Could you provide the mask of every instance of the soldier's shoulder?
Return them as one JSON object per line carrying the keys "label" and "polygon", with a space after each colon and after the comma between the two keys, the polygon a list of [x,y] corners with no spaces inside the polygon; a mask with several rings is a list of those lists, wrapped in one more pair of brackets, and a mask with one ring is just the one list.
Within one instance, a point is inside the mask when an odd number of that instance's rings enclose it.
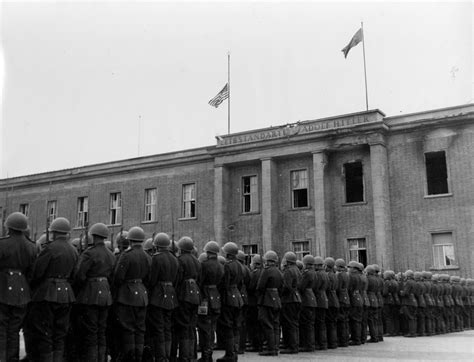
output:
{"label": "soldier's shoulder", "polygon": [[6,236],[1,236],[0,239],[0,241],[4,241],[4,240],[12,238],[9,236],[11,235],[4,235]]}

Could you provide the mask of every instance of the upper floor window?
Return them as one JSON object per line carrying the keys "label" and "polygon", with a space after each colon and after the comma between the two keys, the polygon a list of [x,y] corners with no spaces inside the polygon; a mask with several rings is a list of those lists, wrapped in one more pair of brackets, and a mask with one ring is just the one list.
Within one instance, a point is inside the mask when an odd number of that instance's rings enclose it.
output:
{"label": "upper floor window", "polygon": [[190,184],[184,184],[183,187],[183,193],[182,202],[183,200],[182,217],[185,218],[192,218],[196,217],[196,186],[195,182]]}
{"label": "upper floor window", "polygon": [[429,152],[425,153],[426,176],[427,180],[427,191],[428,195],[432,195],[445,194],[449,193],[448,186],[448,176],[445,151],[439,151],[437,152]]}
{"label": "upper floor window", "polygon": [[79,227],[84,227],[87,225],[88,221],[88,197],[78,197],[77,202],[77,219],[76,226]]}
{"label": "upper floor window", "polygon": [[452,267],[456,267],[456,260],[454,250],[453,240],[451,232],[447,232],[443,233],[433,233],[432,236],[433,250],[434,268],[439,269]]}
{"label": "upper floor window", "polygon": [[51,223],[57,216],[57,200],[47,201],[47,219],[48,223]]}
{"label": "upper floor window", "polygon": [[122,223],[122,203],[121,194],[122,193],[119,192],[115,193],[111,193],[110,195],[109,222],[111,225],[120,224]]}
{"label": "upper floor window", "polygon": [[27,217],[29,216],[29,204],[27,203],[23,203],[25,204],[20,204],[20,210],[18,210],[22,213]]}
{"label": "upper floor window", "polygon": [[157,196],[157,192],[156,188],[152,188],[150,189],[146,189],[145,192],[145,216],[144,220],[147,221],[156,221],[156,209],[157,199],[156,201]]}
{"label": "upper floor window", "polygon": [[292,204],[292,208],[299,208],[308,207],[308,173],[306,169],[302,170],[291,171],[291,184]]}
{"label": "upper floor window", "polygon": [[367,264],[367,256],[366,239],[364,238],[350,238],[349,240],[348,238],[349,254],[349,260],[353,260],[363,264],[365,267]]}
{"label": "upper floor window", "polygon": [[242,212],[245,213],[258,212],[258,193],[257,176],[246,176],[242,178]]}
{"label": "upper floor window", "polygon": [[344,167],[345,183],[345,191],[346,203],[363,202],[364,200],[364,193],[363,170],[362,164],[359,160],[355,162],[346,163],[342,166]]}

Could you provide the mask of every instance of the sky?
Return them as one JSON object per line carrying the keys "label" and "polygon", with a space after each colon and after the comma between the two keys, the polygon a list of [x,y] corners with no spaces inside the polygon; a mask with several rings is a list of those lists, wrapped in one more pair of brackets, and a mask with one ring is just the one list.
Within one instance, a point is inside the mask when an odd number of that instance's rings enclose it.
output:
{"label": "sky", "polygon": [[[0,179],[200,147],[215,145],[217,135],[227,134],[227,99],[216,109],[207,103],[226,84],[228,76],[228,52],[230,52],[231,133],[362,111],[366,110],[363,51],[365,45],[369,109],[379,109],[389,116],[473,103],[473,6],[471,2],[370,2],[270,1],[208,2],[190,1],[18,2],[1,2],[0,86],[1,98]],[[363,21],[365,41],[351,49],[346,60],[341,50],[361,26]]]}

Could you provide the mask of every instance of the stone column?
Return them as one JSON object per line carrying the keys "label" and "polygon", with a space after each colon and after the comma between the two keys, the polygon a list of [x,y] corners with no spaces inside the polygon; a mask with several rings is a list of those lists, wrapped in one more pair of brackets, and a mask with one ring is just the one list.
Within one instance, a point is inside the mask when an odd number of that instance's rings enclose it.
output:
{"label": "stone column", "polygon": [[222,246],[227,240],[225,238],[225,227],[227,218],[226,211],[226,206],[225,199],[230,196],[225,194],[228,187],[228,171],[226,167],[222,165],[215,165],[214,172],[214,228],[215,240]]}
{"label": "stone column", "polygon": [[392,239],[391,216],[391,209],[389,189],[389,180],[388,159],[386,147],[381,136],[379,139],[369,142],[370,147],[371,169],[372,192],[374,219],[375,247],[376,263],[385,269],[389,269],[393,268],[393,254]]}
{"label": "stone column", "polygon": [[311,252],[315,255],[319,255],[323,257],[327,257],[328,227],[326,207],[324,175],[327,162],[327,156],[323,149],[318,151],[313,152],[313,172],[314,192],[312,205],[314,209],[315,221],[315,238],[313,243],[310,247]]}
{"label": "stone column", "polygon": [[277,214],[277,208],[276,199],[277,195],[276,174],[276,166],[274,161],[270,158],[261,159],[262,179],[262,208],[261,212],[262,218],[262,232],[263,252],[274,249],[272,242],[276,236],[274,231],[275,229]]}

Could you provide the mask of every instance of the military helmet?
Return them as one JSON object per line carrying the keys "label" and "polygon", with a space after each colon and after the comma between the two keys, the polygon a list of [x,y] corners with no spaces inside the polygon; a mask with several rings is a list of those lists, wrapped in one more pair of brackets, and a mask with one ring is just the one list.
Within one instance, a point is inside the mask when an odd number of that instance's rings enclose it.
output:
{"label": "military helmet", "polygon": [[375,273],[375,267],[374,269],[373,265],[368,265],[365,269],[366,273],[369,275],[374,275]]}
{"label": "military helmet", "polygon": [[364,269],[364,265],[362,263],[358,262],[357,265],[357,267],[356,268],[360,271],[362,272]]}
{"label": "military helmet", "polygon": [[314,258],[314,264],[317,265],[322,265],[324,264],[324,260],[321,258],[323,257],[317,256],[315,257]]}
{"label": "military helmet", "polygon": [[303,257],[303,264],[308,265],[314,265],[314,257],[312,255],[308,254]]}
{"label": "military helmet", "polygon": [[194,248],[194,242],[190,237],[186,236],[182,237],[178,240],[177,245],[178,249],[184,251],[189,252],[193,252]]}
{"label": "military helmet", "polygon": [[127,239],[131,241],[142,242],[145,240],[145,234],[143,229],[139,227],[136,226],[129,229],[128,234]]}
{"label": "military helmet", "polygon": [[422,273],[422,277],[427,280],[430,280],[432,277],[432,273],[428,271],[423,271]]}
{"label": "military helmet", "polygon": [[451,282],[458,283],[460,282],[460,277],[458,276],[451,276],[450,279]]}
{"label": "military helmet", "polygon": [[353,260],[349,262],[348,267],[351,268],[357,268],[357,269],[359,268],[358,264],[360,264],[356,261]]}
{"label": "military helmet", "polygon": [[70,232],[71,228],[69,220],[63,217],[59,217],[55,219],[54,219],[51,224],[49,228],[50,231],[59,233],[66,234]]}
{"label": "military helmet", "polygon": [[432,276],[432,280],[434,281],[438,281],[439,279],[439,274],[435,274]]}
{"label": "military helmet", "polygon": [[143,250],[148,251],[148,250],[152,250],[154,247],[153,243],[153,239],[151,238],[149,238],[143,242]]}
{"label": "military helmet", "polygon": [[296,260],[296,264],[299,270],[302,270],[304,267],[304,265],[302,261],[300,260]]}
{"label": "military helmet", "polygon": [[335,265],[335,260],[331,257],[327,257],[324,261],[325,265],[330,268],[333,268]]}
{"label": "military helmet", "polygon": [[110,240],[104,240],[104,244],[106,248],[107,248],[111,251],[112,251],[113,253],[114,249],[112,245],[112,241]]}
{"label": "military helmet", "polygon": [[206,252],[212,253],[214,254],[218,254],[220,250],[220,248],[217,242],[215,241],[208,241],[205,245],[203,250]]}
{"label": "military helmet", "polygon": [[74,238],[71,242],[71,243],[76,249],[79,248],[80,244],[80,238]]}
{"label": "military helmet", "polygon": [[441,274],[440,276],[440,280],[446,282],[450,280],[450,276],[447,274]]}
{"label": "military helmet", "polygon": [[414,278],[415,280],[419,280],[422,279],[422,273],[418,271],[415,271],[414,274]]}
{"label": "military helmet", "polygon": [[245,259],[246,257],[243,251],[242,250],[238,250],[237,257],[238,260],[244,262],[245,262]]}
{"label": "military helmet", "polygon": [[344,259],[339,258],[339,259],[336,260],[335,263],[336,266],[342,268],[346,267],[346,263],[345,263]]}
{"label": "military helmet", "polygon": [[28,220],[26,216],[22,213],[18,212],[14,212],[9,215],[8,216],[5,222],[5,227],[13,230],[20,231],[24,232],[28,227]]}
{"label": "military helmet", "polygon": [[253,256],[252,259],[251,264],[253,265],[257,265],[255,264],[261,265],[262,263],[262,259],[260,255],[258,254],[257,254]]}
{"label": "military helmet", "polygon": [[461,285],[466,285],[466,279],[464,278],[460,278],[460,281]]}
{"label": "military helmet", "polygon": [[391,279],[392,277],[391,271],[387,270],[385,272],[384,270],[383,277],[386,281],[387,280]]}
{"label": "military helmet", "polygon": [[31,231],[28,225],[27,228],[23,231],[23,235],[24,234],[26,238],[30,239],[31,233]]}
{"label": "military helmet", "polygon": [[226,255],[230,255],[237,256],[238,252],[238,248],[236,244],[232,242],[227,242],[222,248],[223,253]]}
{"label": "military helmet", "polygon": [[375,272],[375,273],[379,273],[380,272],[380,268],[378,264],[373,264],[372,267],[374,268]]}
{"label": "military helmet", "polygon": [[414,277],[414,273],[413,271],[409,269],[410,270],[405,271],[404,274],[406,278],[412,278]]}
{"label": "military helmet", "polygon": [[160,232],[155,235],[153,242],[154,246],[158,248],[169,248],[170,246],[170,239],[168,235],[166,233]]}
{"label": "military helmet", "polygon": [[128,244],[127,236],[128,238],[128,231],[124,230],[121,230],[115,237],[115,243],[118,245],[122,243],[123,243],[126,239]]}
{"label": "military helmet", "polygon": [[289,251],[285,253],[283,259],[285,259],[287,263],[289,262],[295,264],[297,260],[296,254],[293,252]]}
{"label": "military helmet", "polygon": [[47,242],[46,235],[47,234],[42,234],[38,240],[36,240],[36,245],[39,250],[43,250],[42,249]]}
{"label": "military helmet", "polygon": [[226,261],[225,257],[224,257],[220,255],[218,255],[218,259],[219,263],[223,265],[223,263],[224,265]]}
{"label": "military helmet", "polygon": [[198,260],[201,263],[205,261],[206,259],[207,261],[207,253],[205,252],[203,252],[199,255]]}
{"label": "military helmet", "polygon": [[264,261],[268,262],[269,261],[277,262],[278,261],[278,257],[275,251],[270,250],[266,252],[263,257]]}
{"label": "military helmet", "polygon": [[106,238],[109,236],[109,230],[105,224],[101,223],[94,223],[89,230],[89,234],[99,236],[105,239]]}

